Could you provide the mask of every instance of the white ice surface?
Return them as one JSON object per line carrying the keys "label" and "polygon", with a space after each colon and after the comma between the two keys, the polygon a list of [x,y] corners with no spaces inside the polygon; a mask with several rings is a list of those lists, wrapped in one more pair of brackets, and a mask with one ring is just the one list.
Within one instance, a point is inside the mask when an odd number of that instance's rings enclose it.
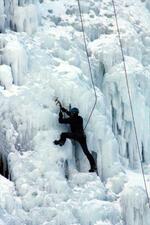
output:
{"label": "white ice surface", "polygon": [[0,65],[0,82],[2,86],[4,86],[5,89],[9,89],[11,87],[13,80],[12,78],[11,67],[6,65]]}
{"label": "white ice surface", "polygon": [[[122,225],[149,225],[150,214],[140,169],[139,157],[135,139],[120,50],[111,1],[83,0],[81,2],[85,27],[85,31],[98,99],[96,108],[86,130],[87,139],[89,150],[97,155],[97,164],[99,176],[88,173],[89,164],[78,145],[74,146],[69,140],[62,148],[53,145],[53,140],[59,138],[60,133],[69,128],[58,124],[58,114],[59,110],[54,101],[55,97],[59,97],[65,107],[68,107],[69,103],[79,108],[85,125],[94,102],[94,95],[91,83],[81,30],[77,2],[64,0],[44,0],[41,4],[35,0],[5,1],[1,0],[0,5],[0,31],[7,31],[0,35],[0,64],[5,66],[5,71],[0,71],[0,80],[3,85],[8,85],[9,89],[0,88],[0,151],[6,158],[8,155],[9,170],[13,183],[0,177],[1,200],[0,207],[0,224],[9,225]],[[149,154],[150,136],[150,106],[149,101],[150,91],[150,20],[149,1],[131,0],[116,0],[116,5],[130,86],[141,154],[146,174],[146,181],[149,189],[150,183],[149,177],[150,171],[149,166],[150,158]]]}

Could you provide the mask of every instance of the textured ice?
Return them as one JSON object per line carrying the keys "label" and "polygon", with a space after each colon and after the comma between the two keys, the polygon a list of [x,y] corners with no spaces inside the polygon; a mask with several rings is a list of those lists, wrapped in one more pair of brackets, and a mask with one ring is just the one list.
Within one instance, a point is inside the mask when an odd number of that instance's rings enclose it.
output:
{"label": "textured ice", "polygon": [[127,188],[125,188],[121,195],[121,204],[123,212],[124,220],[126,225],[134,224],[137,225],[143,224],[147,224],[149,223],[150,215],[150,210],[148,204],[146,195],[144,190],[137,186],[133,187]]}
{"label": "textured ice", "polygon": [[[58,116],[59,110],[54,101],[58,96],[64,106],[68,107],[70,103],[80,109],[80,113],[84,118],[85,125],[94,102],[94,96],[84,47],[77,2],[73,0],[46,0],[42,1],[32,0],[0,0],[0,32],[6,32],[0,34],[0,79],[1,85],[6,87],[0,87],[0,151],[4,168],[8,156],[9,172],[12,182],[0,177],[0,223],[7,225],[120,225],[149,225],[149,210],[140,170],[140,164],[138,155],[125,80],[124,71],[111,1],[81,0],[86,39],[88,44],[88,53],[91,61],[93,74],[97,92],[98,102],[91,119],[86,129],[87,141],[89,149],[96,158],[99,176],[88,173],[89,164],[78,144],[74,145],[70,140],[62,147],[53,146],[53,140],[59,138],[60,133],[69,128],[58,123]],[[141,156],[146,174],[146,181],[149,188],[149,166],[150,158],[149,154],[150,136],[150,81],[149,77],[150,71],[150,26],[149,1],[131,0],[115,0],[116,5],[123,47],[127,68],[140,149]]]}
{"label": "textured ice", "polygon": [[6,65],[0,65],[0,82],[2,86],[4,86],[5,89],[9,89],[11,87],[13,79],[12,78],[11,67]]}
{"label": "textured ice", "polygon": [[11,66],[12,73],[13,79],[13,83],[17,85],[19,85],[23,84],[24,78],[27,72],[28,60],[26,52],[22,45],[17,41],[16,40],[12,40],[8,42],[3,50],[2,60],[4,64]]}
{"label": "textured ice", "polygon": [[[130,164],[134,167],[138,166],[139,156],[137,151],[137,147],[134,133],[133,129],[132,120],[127,89],[126,86],[126,82],[124,73],[122,70],[123,64],[119,64],[113,67],[110,72],[105,75],[104,84],[103,86],[106,98],[108,100],[110,109],[110,117],[112,128],[117,136],[119,141],[121,145],[120,154],[122,156],[129,155]],[[126,58],[127,72],[128,70],[129,85],[131,92],[131,99],[133,103],[133,110],[136,122],[136,126],[138,134],[138,139],[140,147],[141,154],[143,158],[143,161],[149,162],[148,150],[150,141],[149,136],[145,130],[149,130],[149,110],[147,98],[148,97],[147,92],[150,81],[148,73],[139,62],[134,59],[130,58]],[[128,148],[125,147],[128,145]]]}
{"label": "textured ice", "polygon": [[31,4],[23,7],[20,6],[15,9],[13,22],[14,24],[13,26],[15,27],[16,31],[20,32],[24,32],[23,31],[28,33],[31,34],[36,31],[38,24],[38,20],[37,7],[35,5]]}
{"label": "textured ice", "polygon": [[0,3],[0,32],[3,32],[4,30],[5,24],[5,20],[4,7],[4,3],[2,0]]}
{"label": "textured ice", "polygon": [[15,215],[14,215],[17,209],[20,209],[18,210],[22,211],[22,205],[20,200],[17,196],[15,191],[14,184],[6,179],[4,177],[0,176],[0,187],[1,191],[0,198],[0,224],[7,225],[17,225],[22,224],[24,225],[24,223],[20,218]]}
{"label": "textured ice", "polygon": [[150,2],[147,0],[146,2],[146,6],[150,11]]}
{"label": "textured ice", "polygon": [[1,0],[0,6],[0,19],[1,17],[0,24],[0,31],[4,31],[8,27],[14,30],[15,31],[22,32],[26,32],[29,34],[31,34],[35,32],[37,28],[40,19],[39,0],[12,0],[14,1],[8,0]]}

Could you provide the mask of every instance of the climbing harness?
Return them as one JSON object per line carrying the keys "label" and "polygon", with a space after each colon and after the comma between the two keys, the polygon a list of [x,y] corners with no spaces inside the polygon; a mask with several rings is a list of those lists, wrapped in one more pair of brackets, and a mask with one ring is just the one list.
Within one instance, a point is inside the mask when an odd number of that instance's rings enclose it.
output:
{"label": "climbing harness", "polygon": [[84,45],[87,58],[88,66],[89,66],[89,70],[91,78],[92,86],[94,91],[95,101],[91,111],[89,115],[88,119],[84,128],[84,130],[85,130],[92,116],[92,115],[97,103],[97,96],[96,89],[94,83],[93,75],[92,72],[92,68],[91,63],[89,57],[87,44],[85,35],[85,31],[84,26],[82,12],[81,7],[80,0],[77,0],[78,4],[79,11],[80,17],[81,26],[82,30]]}
{"label": "climbing harness", "polygon": [[137,148],[139,156],[141,168],[142,173],[143,177],[144,184],[147,197],[149,206],[150,209],[150,201],[148,191],[148,189],[145,176],[142,161],[140,150],[140,146],[139,144],[137,130],[136,125],[135,118],[133,110],[133,106],[131,98],[131,93],[129,85],[128,75],[126,65],[125,58],[124,54],[123,47],[121,39],[121,35],[119,26],[117,13],[115,4],[115,0],[112,0],[112,2],[114,13],[116,24],[116,25],[118,36],[120,47],[122,58],[123,64],[125,75],[126,83],[128,94],[130,106],[132,118],[134,131],[136,140]]}

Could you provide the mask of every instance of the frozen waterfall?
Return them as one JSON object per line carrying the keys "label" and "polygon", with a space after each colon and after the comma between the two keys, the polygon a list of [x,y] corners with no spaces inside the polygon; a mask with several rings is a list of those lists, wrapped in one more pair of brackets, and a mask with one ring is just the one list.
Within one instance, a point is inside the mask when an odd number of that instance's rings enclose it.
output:
{"label": "frozen waterfall", "polygon": [[[68,109],[70,102],[72,106],[78,107],[86,125],[87,120],[94,103],[94,96],[84,46],[77,1],[71,0],[0,0],[0,174],[0,224],[5,225],[140,225],[150,225],[150,211],[141,173],[140,162],[135,137],[122,60],[111,0],[81,0],[81,4],[86,38],[88,45],[88,50],[98,99],[96,107],[86,130],[87,142],[90,151],[96,159],[99,177],[94,173],[88,173],[89,164],[78,143],[68,140],[63,147],[53,146],[53,140],[57,139],[62,131],[67,131],[69,127],[58,123],[58,117],[59,109],[54,100],[57,96],[64,106]],[[150,44],[150,5],[149,0],[115,0],[123,48],[127,69],[140,150],[148,191],[150,196],[150,169],[149,165],[150,161],[149,147],[150,143]]]}

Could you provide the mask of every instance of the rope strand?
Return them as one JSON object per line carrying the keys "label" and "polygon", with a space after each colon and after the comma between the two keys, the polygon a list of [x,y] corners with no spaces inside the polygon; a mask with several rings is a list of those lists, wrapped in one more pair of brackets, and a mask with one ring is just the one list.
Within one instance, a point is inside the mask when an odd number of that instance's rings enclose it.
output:
{"label": "rope strand", "polygon": [[149,198],[148,189],[146,182],[145,173],[144,175],[144,170],[143,166],[142,161],[140,150],[140,146],[139,144],[137,130],[136,125],[135,118],[133,110],[133,106],[131,98],[131,94],[130,90],[128,77],[126,65],[125,58],[123,50],[123,44],[122,46],[121,36],[118,20],[116,8],[114,0],[112,0],[112,2],[115,18],[116,24],[118,35],[118,37],[120,45],[121,52],[123,64],[125,75],[126,82],[128,94],[130,106],[133,123],[133,126],[136,140],[137,148],[139,156],[141,168],[142,173],[143,177],[144,184],[147,197],[149,206],[150,209],[150,202]]}
{"label": "rope strand", "polygon": [[84,44],[86,54],[87,58],[88,66],[89,66],[89,70],[91,78],[92,85],[94,92],[95,97],[95,101],[89,116],[85,126],[84,129],[85,130],[92,116],[92,115],[97,103],[97,96],[96,89],[94,83],[93,75],[92,73],[92,69],[88,53],[88,49],[85,35],[85,32],[83,20],[81,7],[80,0],[77,0],[78,4],[79,11],[81,24],[82,31]]}

